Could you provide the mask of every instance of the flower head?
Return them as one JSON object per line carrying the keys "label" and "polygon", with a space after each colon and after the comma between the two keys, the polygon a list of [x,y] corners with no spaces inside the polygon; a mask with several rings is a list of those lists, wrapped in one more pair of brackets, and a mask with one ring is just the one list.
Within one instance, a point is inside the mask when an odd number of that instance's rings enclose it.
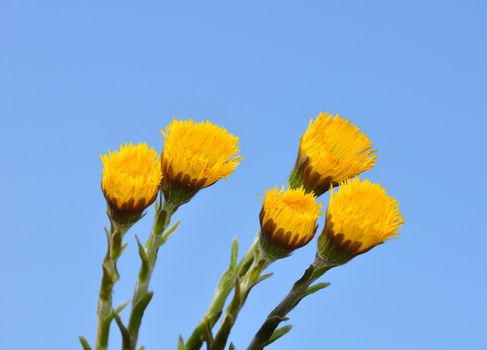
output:
{"label": "flower head", "polygon": [[161,180],[161,173],[158,153],[153,148],[149,148],[147,144],[143,143],[137,145],[129,144],[120,145],[120,150],[101,155],[101,159],[103,164],[102,181],[102,191],[109,205],[109,208],[121,215],[138,215],[146,208],[153,203],[157,196]]}
{"label": "flower head", "polygon": [[319,254],[326,260],[333,263],[341,264],[360,254],[364,253],[399,233],[399,227],[405,222],[399,212],[399,204],[395,198],[387,195],[385,190],[378,184],[373,183],[367,180],[361,181],[359,177],[348,181],[340,185],[340,189],[336,192],[332,189],[329,206],[327,210],[325,227],[318,240]]}
{"label": "flower head", "polygon": [[262,241],[271,247],[283,250],[285,254],[289,254],[293,250],[306,245],[313,237],[316,231],[317,227],[316,221],[321,214],[321,205],[316,202],[316,198],[313,194],[305,192],[304,188],[290,189],[286,190],[275,187],[271,190],[267,190],[260,214],[261,235]]}
{"label": "flower head", "polygon": [[318,196],[324,193],[332,186],[336,186],[341,182],[357,175],[373,167],[376,161],[375,150],[373,150],[371,142],[363,132],[357,127],[338,115],[334,116],[327,113],[320,113],[314,121],[311,119],[307,129],[300,142],[298,157],[295,167],[290,177],[290,186],[295,187],[303,185],[307,191],[312,191]]}
{"label": "flower head", "polygon": [[186,191],[194,193],[200,189],[209,186],[233,173],[236,167],[240,163],[241,157],[237,155],[239,151],[238,144],[238,137],[231,134],[225,129],[209,122],[195,122],[191,120],[173,120],[162,133],[165,141],[161,159],[163,178],[163,188],[166,195],[171,191]]}

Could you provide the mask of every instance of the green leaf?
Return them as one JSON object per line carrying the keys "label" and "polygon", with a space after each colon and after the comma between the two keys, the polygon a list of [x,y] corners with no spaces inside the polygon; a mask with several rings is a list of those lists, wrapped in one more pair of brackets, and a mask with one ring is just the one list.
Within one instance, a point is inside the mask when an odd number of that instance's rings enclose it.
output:
{"label": "green leaf", "polygon": [[272,343],[280,338],[286,334],[292,329],[292,325],[286,325],[274,331],[272,335],[269,339],[265,344],[264,347]]}
{"label": "green leaf", "polygon": [[321,282],[323,283],[318,283],[308,287],[306,291],[301,299],[316,292],[320,290],[328,287],[332,283],[326,282]]}
{"label": "green leaf", "polygon": [[229,350],[236,350],[235,346],[234,345],[232,341],[229,346]]}
{"label": "green leaf", "polygon": [[113,230],[112,239],[112,246],[113,250],[111,251],[111,255],[112,259],[117,260],[120,256],[122,252],[122,244],[123,234],[122,230],[118,229]]}
{"label": "green leaf", "polygon": [[112,315],[115,320],[118,327],[120,331],[122,337],[122,341],[124,346],[124,348],[130,347],[130,336],[127,329],[123,323],[118,313],[114,310],[112,310]]}
{"label": "green leaf", "polygon": [[163,245],[172,235],[177,229],[180,223],[180,221],[177,221],[177,222],[166,230],[162,235],[159,241],[159,246]]}
{"label": "green leaf", "polygon": [[83,336],[79,336],[79,339],[82,346],[84,350],[92,350],[92,349],[87,341]]}
{"label": "green leaf", "polygon": [[123,253],[128,245],[128,242],[124,243],[121,247],[120,251],[120,255],[123,254]]}
{"label": "green leaf", "polygon": [[186,350],[184,349],[185,347],[184,342],[182,337],[180,334],[178,341],[178,343],[177,350]]}
{"label": "green leaf", "polygon": [[148,291],[134,306],[134,310],[139,311],[141,310],[143,312],[149,303],[153,296],[153,292],[152,291]]}
{"label": "green leaf", "polygon": [[237,237],[234,237],[233,241],[232,242],[231,252],[230,263],[230,269],[232,269],[236,267],[238,256],[238,242]]}
{"label": "green leaf", "polygon": [[[113,284],[116,280],[117,277],[112,273],[111,268],[111,262],[109,261],[104,261],[102,265],[103,272],[102,279],[102,287],[105,293],[105,294],[109,294],[109,291],[105,289],[107,289],[109,285]],[[105,295],[105,300],[108,296],[109,295]]]}
{"label": "green leaf", "polygon": [[259,283],[271,277],[275,273],[269,273],[262,275],[257,279],[253,285],[254,286]]}
{"label": "green leaf", "polygon": [[159,210],[161,206],[161,201],[159,196],[159,199],[155,201],[155,212],[157,213]]}
{"label": "green leaf", "polygon": [[212,330],[210,324],[207,322],[205,322],[204,325],[205,326],[204,331],[204,338],[207,344],[208,344],[208,348],[211,348],[214,339],[213,338]]}
{"label": "green leaf", "polygon": [[139,301],[133,305],[132,313],[132,317],[131,321],[134,321],[129,324],[129,333],[133,334],[134,330],[139,328],[141,323],[142,318],[145,310],[147,306],[151,300],[153,296],[153,292],[149,291],[142,297],[141,297]]}
{"label": "green leaf", "polygon": [[135,235],[136,240],[138,245],[138,249],[139,255],[141,259],[141,268],[139,274],[140,278],[144,281],[146,280],[148,275],[149,269],[149,261],[146,252],[137,235]]}
{"label": "green leaf", "polygon": [[124,310],[125,308],[130,302],[128,299],[127,301],[126,301],[122,303],[117,307],[113,310],[118,314]]}
{"label": "green leaf", "polygon": [[241,296],[240,279],[236,277],[234,288],[234,296],[229,306],[229,312],[228,313],[232,314],[238,311],[241,305]]}
{"label": "green leaf", "polygon": [[255,257],[253,256],[248,259],[248,260],[243,263],[239,272],[239,277],[241,277],[245,275],[249,270],[253,263]]}

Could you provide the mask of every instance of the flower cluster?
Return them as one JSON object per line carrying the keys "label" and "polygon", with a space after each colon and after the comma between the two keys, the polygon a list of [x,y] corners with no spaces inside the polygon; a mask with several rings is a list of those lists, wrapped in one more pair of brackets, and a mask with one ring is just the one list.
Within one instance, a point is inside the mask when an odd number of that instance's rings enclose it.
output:
{"label": "flower cluster", "polygon": [[171,195],[176,188],[180,196],[192,196],[201,189],[209,186],[234,172],[241,159],[238,155],[238,138],[231,134],[227,130],[209,122],[199,122],[174,120],[162,133],[165,141],[161,158],[155,150],[142,143],[134,146],[133,143],[120,145],[120,151],[110,152],[101,156],[103,164],[102,183],[102,190],[111,210],[116,211],[120,214],[139,214],[154,202],[162,184],[166,199],[176,199]]}
{"label": "flower cluster", "polygon": [[[326,287],[326,283],[310,285],[329,269],[341,265],[379,245],[397,234],[404,221],[399,212],[398,202],[379,185],[368,180],[362,180],[357,176],[376,165],[376,152],[366,134],[346,119],[321,112],[308,126],[300,141],[297,159],[288,179],[288,186],[273,186],[265,192],[259,217],[260,229],[252,246],[238,263],[238,246],[236,241],[232,247],[230,267],[222,276],[208,311],[186,342],[181,339],[177,349],[198,350],[206,343],[208,350],[224,350],[231,330],[252,288],[270,276],[262,273],[273,262],[290,256],[292,252],[312,241],[319,227],[319,221],[323,213],[319,196],[330,190],[330,197],[322,230],[317,240],[316,258],[284,299],[270,314],[247,349],[260,350],[287,332],[289,328],[276,329],[290,311],[306,296]],[[171,217],[180,206],[188,202],[201,190],[232,174],[243,158],[239,155],[239,139],[223,128],[208,121],[173,120],[162,132],[164,145],[160,154],[146,144],[122,144],[118,150],[101,156],[103,166],[101,188],[107,203],[110,228],[106,230],[108,245],[107,255],[103,261],[103,271],[98,308],[98,326],[95,350],[107,350],[111,321],[115,320],[120,330],[124,350],[138,349],[138,337],[143,315],[152,297],[149,285],[159,249],[177,228],[177,223],[170,228]],[[124,306],[112,307],[113,289],[118,279],[117,263],[127,244],[123,242],[124,234],[143,216],[146,209],[156,201],[152,228],[146,244],[136,241],[141,262],[127,325],[119,314]],[[79,337],[84,349],[92,349],[84,337]],[[212,334],[220,316],[223,320],[216,334]],[[224,311],[228,295],[234,296]]]}
{"label": "flower cluster", "polygon": [[[368,180],[362,181],[355,176],[373,167],[377,159],[370,140],[359,128],[346,119],[326,113],[320,113],[315,120],[311,119],[307,129],[301,139],[296,163],[289,178],[290,191],[286,192],[274,190],[267,192],[261,213],[262,236],[276,248],[289,252],[306,244],[312,239],[317,228],[316,221],[320,215],[318,206],[313,207],[314,199],[332,188],[329,205],[326,212],[325,226],[318,240],[318,256],[333,264],[341,264],[362,253],[382,243],[388,238],[397,234],[403,220],[399,213],[398,204],[394,198],[386,195],[385,190],[378,184],[374,184]],[[339,190],[335,192],[332,187],[340,186]],[[294,199],[285,201],[284,196]],[[275,200],[282,197],[281,201]]]}

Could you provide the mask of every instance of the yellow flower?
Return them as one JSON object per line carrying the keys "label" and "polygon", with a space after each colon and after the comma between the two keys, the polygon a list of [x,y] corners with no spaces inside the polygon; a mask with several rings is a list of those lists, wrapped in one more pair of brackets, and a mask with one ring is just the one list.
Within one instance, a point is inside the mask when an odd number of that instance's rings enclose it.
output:
{"label": "yellow flower", "polygon": [[320,113],[315,121],[311,120],[305,133],[301,139],[297,162],[289,180],[291,187],[298,187],[303,184],[307,191],[313,191],[318,196],[329,190],[330,186],[335,186],[345,180],[353,177],[373,167],[376,161],[375,150],[373,150],[371,142],[363,132],[357,127],[338,115],[334,116],[327,113]]}
{"label": "yellow flower", "polygon": [[405,222],[399,212],[399,204],[395,198],[387,195],[385,189],[379,185],[366,180],[362,182],[359,177],[342,183],[336,193],[332,189],[329,206],[327,210],[325,227],[318,240],[319,253],[325,260],[339,264],[347,261],[356,255],[364,253],[399,233],[399,227]]}
{"label": "yellow flower", "polygon": [[238,137],[231,134],[225,129],[209,122],[195,122],[191,119],[186,121],[180,120],[174,120],[167,126],[165,131],[161,131],[164,137],[164,147],[161,158],[163,178],[163,188],[166,195],[169,190],[173,191],[177,190],[182,191],[195,192],[202,188],[209,186],[233,173],[236,167],[240,163],[241,157],[237,155],[239,151],[238,144]]}
{"label": "yellow flower", "polygon": [[120,150],[101,155],[101,159],[103,164],[102,181],[102,190],[110,208],[122,214],[139,214],[146,208],[153,203],[157,196],[161,180],[161,173],[158,153],[153,148],[149,148],[147,144],[143,143],[137,145],[129,144],[120,145]]}
{"label": "yellow flower", "polygon": [[267,190],[266,194],[260,214],[260,221],[262,237],[261,241],[271,247],[281,249],[286,253],[305,245],[313,238],[317,228],[317,220],[321,214],[321,205],[316,202],[316,198],[313,194],[305,192],[304,188],[290,189],[286,190],[275,187],[271,190]]}

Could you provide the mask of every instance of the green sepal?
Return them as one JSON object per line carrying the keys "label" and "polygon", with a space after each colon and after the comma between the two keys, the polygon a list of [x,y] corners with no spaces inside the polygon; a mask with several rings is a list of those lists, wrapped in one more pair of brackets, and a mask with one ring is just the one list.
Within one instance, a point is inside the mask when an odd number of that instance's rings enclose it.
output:
{"label": "green sepal", "polygon": [[274,244],[265,236],[261,230],[258,234],[259,240],[259,244],[260,252],[268,258],[268,259],[273,261],[285,258],[291,255],[292,251],[288,249],[279,247]]}
{"label": "green sepal", "polygon": [[147,277],[149,270],[149,261],[146,252],[137,235],[135,235],[138,247],[138,251],[141,261],[141,268],[139,273],[139,277],[143,280],[145,281]]}
{"label": "green sepal", "polygon": [[82,346],[84,350],[92,350],[92,349],[88,342],[83,336],[79,336],[79,339]]}
{"label": "green sepal", "polygon": [[265,343],[264,347],[267,346],[280,338],[292,330],[292,325],[287,325],[285,326],[284,326],[275,330],[269,340]]}
{"label": "green sepal", "polygon": [[163,192],[165,200],[174,204],[176,208],[190,201],[196,194],[200,189],[200,188],[179,187],[177,184],[170,181],[165,181],[164,177],[161,186],[161,191]]}
{"label": "green sepal", "polygon": [[120,227],[126,227],[125,232],[134,224],[145,216],[145,212],[143,210],[130,212],[131,211],[123,211],[118,209],[113,206],[107,201],[107,214],[112,224],[114,224]]}
{"label": "green sepal", "polygon": [[314,193],[315,196],[318,197],[327,192],[332,185],[334,187],[339,185],[338,183],[334,182],[331,176],[324,177],[310,167],[310,159],[309,157],[298,152],[296,162],[288,179],[289,188],[300,188],[302,185],[306,193]]}

